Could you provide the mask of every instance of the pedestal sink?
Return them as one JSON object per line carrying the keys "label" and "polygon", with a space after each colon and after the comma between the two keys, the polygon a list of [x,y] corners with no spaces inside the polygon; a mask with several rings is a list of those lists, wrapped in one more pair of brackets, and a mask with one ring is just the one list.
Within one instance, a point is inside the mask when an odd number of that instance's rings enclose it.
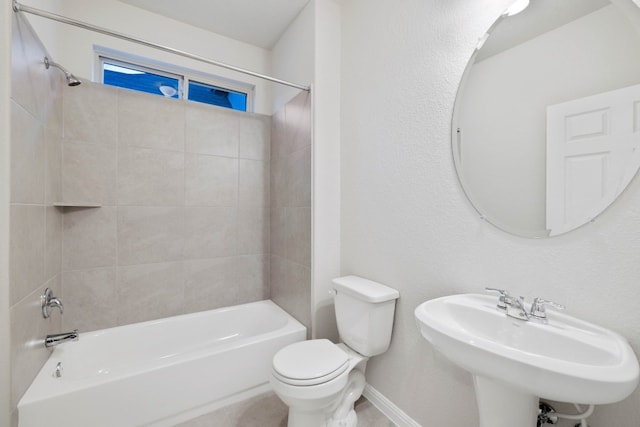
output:
{"label": "pedestal sink", "polygon": [[557,401],[587,404],[606,404],[623,400],[634,391],[638,383],[639,369],[636,357],[625,338],[612,331],[558,312],[548,313],[546,322],[533,318],[528,321],[512,318],[496,307],[498,298],[486,295],[465,294],[444,297],[428,301],[418,306],[414,312],[423,337],[452,362],[469,371],[473,375],[480,417],[480,427],[536,427],[539,397]]}

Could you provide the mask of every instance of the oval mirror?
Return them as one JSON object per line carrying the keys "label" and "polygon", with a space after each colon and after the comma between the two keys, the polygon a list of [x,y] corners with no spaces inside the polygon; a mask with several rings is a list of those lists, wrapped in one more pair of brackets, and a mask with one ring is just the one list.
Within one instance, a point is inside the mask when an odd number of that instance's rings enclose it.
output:
{"label": "oval mirror", "polygon": [[636,173],[640,164],[640,10],[632,0],[532,0],[527,8],[516,14],[505,13],[480,42],[467,67],[456,98],[452,126],[452,139],[454,160],[461,185],[473,205],[484,218],[502,230],[524,237],[546,237],[565,233],[591,221],[612,203],[626,187]]}

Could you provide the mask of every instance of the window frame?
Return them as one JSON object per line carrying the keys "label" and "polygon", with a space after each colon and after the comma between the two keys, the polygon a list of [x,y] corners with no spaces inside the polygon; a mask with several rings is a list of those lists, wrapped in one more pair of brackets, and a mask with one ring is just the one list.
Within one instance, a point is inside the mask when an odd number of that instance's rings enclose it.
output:
{"label": "window frame", "polygon": [[[189,82],[209,85],[221,89],[244,94],[246,95],[246,113],[253,113],[255,109],[255,86],[247,82],[238,81],[223,77],[197,71],[119,51],[98,46],[94,46],[94,58],[93,81],[103,85],[103,71],[105,62],[115,65],[119,65],[130,69],[137,70],[147,73],[151,73],[178,80],[178,99],[185,101],[208,105],[215,105],[198,101],[189,100]],[[234,111],[243,111],[232,109]]]}

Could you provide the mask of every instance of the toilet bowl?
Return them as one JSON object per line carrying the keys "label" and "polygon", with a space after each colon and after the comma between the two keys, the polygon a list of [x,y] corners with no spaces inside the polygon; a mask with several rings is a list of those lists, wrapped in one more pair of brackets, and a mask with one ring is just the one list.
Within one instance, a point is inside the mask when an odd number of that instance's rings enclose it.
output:
{"label": "toilet bowl", "polygon": [[365,370],[368,359],[387,350],[390,342],[395,303],[399,295],[395,289],[355,276],[348,276],[333,280],[334,286],[338,329],[343,343],[335,344],[323,338],[295,343],[283,348],[274,356],[270,381],[274,391],[289,408],[288,427],[356,427],[357,418],[352,405],[361,395],[365,385]]}
{"label": "toilet bowl", "polygon": [[[343,344],[333,344],[330,340],[321,339],[300,342],[286,347],[274,356],[271,383],[274,391],[289,408],[289,426],[330,426],[332,419],[341,420],[346,418],[353,406],[353,402],[359,398],[365,385],[364,374],[367,358],[351,350]],[[338,411],[339,407],[347,405],[348,410]],[[349,423],[340,426],[351,427]]]}

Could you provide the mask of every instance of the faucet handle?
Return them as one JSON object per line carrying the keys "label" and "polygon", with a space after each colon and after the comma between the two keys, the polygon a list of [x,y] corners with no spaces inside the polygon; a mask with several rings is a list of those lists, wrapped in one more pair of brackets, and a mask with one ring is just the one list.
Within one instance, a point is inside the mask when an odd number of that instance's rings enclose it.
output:
{"label": "faucet handle", "polygon": [[566,308],[564,305],[560,304],[540,298],[535,298],[532,303],[530,312],[531,316],[540,319],[546,319],[547,315],[546,314],[546,306],[549,306],[558,310],[562,310]]}
{"label": "faucet handle", "polygon": [[510,293],[506,290],[488,287],[485,287],[485,290],[499,293],[499,298],[497,306],[500,309],[507,310],[506,299],[510,297]]}
{"label": "faucet handle", "polygon": [[50,316],[50,310],[57,307],[62,315],[64,308],[62,302],[58,298],[53,295],[53,291],[49,288],[46,288],[44,292],[41,296],[41,308],[42,314],[45,319]]}

